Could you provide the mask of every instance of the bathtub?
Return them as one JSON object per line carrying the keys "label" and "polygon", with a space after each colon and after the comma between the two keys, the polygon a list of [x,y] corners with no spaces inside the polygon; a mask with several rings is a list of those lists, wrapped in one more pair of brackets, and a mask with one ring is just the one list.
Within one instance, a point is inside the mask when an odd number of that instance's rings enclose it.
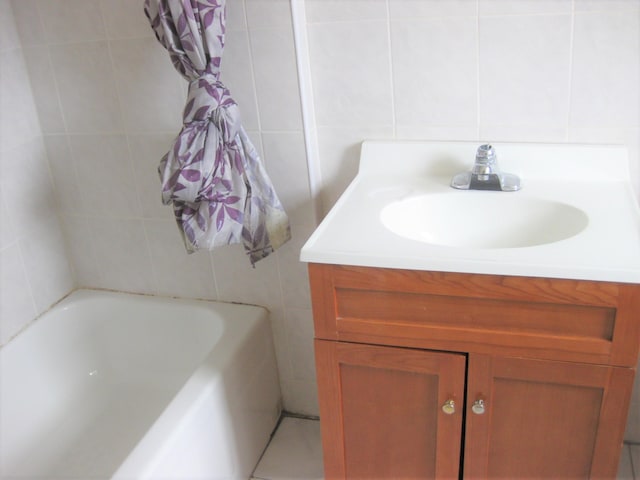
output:
{"label": "bathtub", "polygon": [[0,350],[0,478],[151,479],[244,479],[249,478],[280,416],[280,393],[271,332],[266,310],[258,307],[212,302],[188,301],[78,289]]}

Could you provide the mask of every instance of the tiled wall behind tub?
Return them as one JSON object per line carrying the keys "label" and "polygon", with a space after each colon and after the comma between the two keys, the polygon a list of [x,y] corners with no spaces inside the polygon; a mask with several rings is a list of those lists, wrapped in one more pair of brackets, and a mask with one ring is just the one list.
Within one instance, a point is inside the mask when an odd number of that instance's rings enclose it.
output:
{"label": "tiled wall behind tub", "polygon": [[[634,187],[640,192],[640,168],[638,158],[640,138],[640,0],[304,0],[319,150],[323,211],[327,211],[356,173],[360,141],[367,138],[537,142],[622,143],[630,148]],[[640,382],[639,378],[629,421],[628,438],[640,442]]]}
{"label": "tiled wall behind tub", "polygon": [[11,0],[14,11],[54,177],[78,285],[147,293],[259,304],[270,308],[286,409],[300,413],[317,414],[311,337],[312,322],[305,266],[298,262],[299,248],[314,227],[308,185],[289,0],[227,0],[227,42],[222,64],[222,78],[240,106],[245,127],[263,157],[268,171],[292,220],[293,240],[252,269],[240,245],[186,255],[170,208],[161,205],[157,165],[181,127],[181,114],[186,95],[186,83],[173,68],[167,53],[157,42],[143,12],[143,0]]}
{"label": "tiled wall behind tub", "polygon": [[0,0],[0,346],[5,344],[30,322],[73,288],[73,280],[60,224],[55,207],[53,184],[25,62],[23,49],[15,25],[13,12],[9,0]]}

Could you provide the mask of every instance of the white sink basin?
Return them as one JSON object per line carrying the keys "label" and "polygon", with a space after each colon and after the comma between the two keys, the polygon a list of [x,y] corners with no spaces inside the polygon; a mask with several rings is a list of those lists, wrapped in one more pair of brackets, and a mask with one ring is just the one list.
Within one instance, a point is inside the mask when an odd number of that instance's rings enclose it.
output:
{"label": "white sink basin", "polygon": [[502,170],[517,174],[522,180],[522,190],[515,192],[457,190],[450,187],[452,177],[473,165],[478,146],[476,142],[367,141],[363,143],[358,175],[324,219],[302,249],[300,257],[304,262],[411,270],[640,283],[640,211],[632,192],[627,148],[613,146],[494,143]]}
{"label": "white sink basin", "polygon": [[396,234],[409,239],[441,246],[485,249],[530,247],[557,242],[574,236],[583,231],[589,222],[588,216],[581,210],[565,203],[539,198],[522,196],[517,193],[472,191],[420,195],[392,203],[382,209],[380,219],[385,227]]}

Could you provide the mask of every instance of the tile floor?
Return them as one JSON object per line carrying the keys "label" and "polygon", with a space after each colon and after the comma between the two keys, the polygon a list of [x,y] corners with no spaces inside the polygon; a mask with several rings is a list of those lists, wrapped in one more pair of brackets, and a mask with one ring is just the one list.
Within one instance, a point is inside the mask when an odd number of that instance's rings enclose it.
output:
{"label": "tile floor", "polygon": [[617,480],[640,480],[640,444],[632,444],[634,445],[625,444],[623,452],[621,457]]}
{"label": "tile floor", "polygon": [[[285,417],[280,424],[265,453],[259,463],[253,475],[252,480],[323,480],[319,421],[289,417]],[[625,445],[620,464],[617,480],[640,480],[640,445]]]}
{"label": "tile floor", "polygon": [[288,417],[284,417],[253,474],[252,479],[267,480],[324,480],[323,471],[319,421]]}

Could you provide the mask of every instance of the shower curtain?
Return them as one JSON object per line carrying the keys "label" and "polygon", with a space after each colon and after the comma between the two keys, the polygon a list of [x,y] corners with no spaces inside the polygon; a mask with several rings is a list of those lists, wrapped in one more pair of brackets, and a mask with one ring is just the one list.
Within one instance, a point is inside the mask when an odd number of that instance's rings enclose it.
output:
{"label": "shower curtain", "polygon": [[225,0],[145,0],[144,11],[159,42],[167,49],[174,67],[189,83],[187,102],[183,112],[183,126],[171,149],[160,161],[159,170],[162,188],[162,202],[173,206],[174,214],[188,253],[204,248],[210,250],[222,245],[242,242],[252,264],[265,257],[291,238],[289,221],[257,153],[242,126],[238,106],[220,80],[220,68],[225,39]]}

